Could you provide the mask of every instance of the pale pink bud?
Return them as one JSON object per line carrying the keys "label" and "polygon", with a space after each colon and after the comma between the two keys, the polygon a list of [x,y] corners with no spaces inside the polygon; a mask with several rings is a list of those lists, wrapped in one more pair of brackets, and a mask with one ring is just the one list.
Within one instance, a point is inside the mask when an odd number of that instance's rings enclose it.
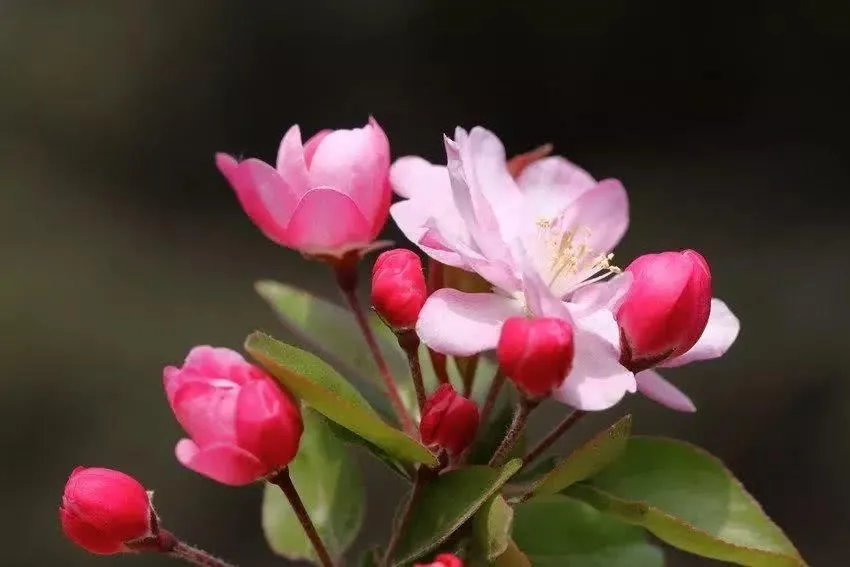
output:
{"label": "pale pink bud", "polygon": [[464,567],[463,561],[453,554],[446,553],[437,555],[432,563],[424,564],[415,564],[415,567]]}
{"label": "pale pink bud", "polygon": [[379,315],[395,330],[403,330],[413,328],[428,295],[421,260],[414,252],[406,249],[393,249],[380,254],[373,267],[371,294],[372,304]]}
{"label": "pale pink bud", "polygon": [[497,357],[503,372],[521,391],[531,398],[547,396],[562,384],[571,369],[574,356],[573,328],[568,321],[554,318],[535,318],[513,317],[504,322],[497,347]]}
{"label": "pale pink bud", "polygon": [[447,450],[450,454],[457,455],[467,448],[474,438],[479,424],[479,413],[477,405],[472,401],[458,394],[450,384],[443,384],[428,398],[422,410],[422,416],[420,424],[420,436],[423,443],[430,447],[439,447]]}
{"label": "pale pink bud", "polygon": [[262,232],[273,241],[306,254],[340,257],[351,251],[361,250],[370,246],[386,222],[390,200],[389,170],[390,152],[387,137],[375,120],[371,118],[364,128],[348,130],[322,130],[302,146],[300,128],[296,125],[291,127],[281,142],[275,167],[255,158],[239,161],[223,152],[216,155],[217,167],[233,187],[245,211]]}
{"label": "pale pink bud", "polygon": [[247,484],[272,474],[287,466],[297,452],[303,427],[299,406],[279,384],[261,369],[245,361],[240,354],[229,349],[198,346],[191,350],[181,368],[171,366],[164,368],[164,384],[167,398],[178,421],[190,437],[177,442],[176,457],[184,466],[221,483],[235,486]]}
{"label": "pale pink bud", "polygon": [[633,280],[616,313],[616,317],[621,330],[622,355],[621,362],[633,371],[644,370],[674,356],[684,354],[697,342],[707,324],[711,303],[711,276],[708,264],[700,254],[691,249],[680,252],[668,252],[644,255],[634,260],[625,270],[633,275]]}
{"label": "pale pink bud", "polygon": [[145,489],[136,479],[119,471],[103,468],[76,467],[66,483],[59,512],[62,529],[66,536],[77,545],[94,554],[112,554],[131,551],[127,544],[153,535],[154,515],[149,496]]}

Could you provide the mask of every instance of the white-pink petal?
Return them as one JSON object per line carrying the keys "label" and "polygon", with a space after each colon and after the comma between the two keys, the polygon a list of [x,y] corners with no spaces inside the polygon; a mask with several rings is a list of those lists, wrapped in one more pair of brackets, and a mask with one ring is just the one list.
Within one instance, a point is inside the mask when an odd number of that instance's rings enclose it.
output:
{"label": "white-pink petal", "polygon": [[406,156],[397,159],[392,165],[390,171],[390,181],[395,193],[404,198],[409,199],[421,198],[428,202],[435,200],[449,202],[453,207],[451,192],[451,187],[448,172],[445,166],[435,165],[418,156]]}
{"label": "white-pink petal", "polygon": [[428,298],[420,313],[416,328],[419,337],[427,346],[440,353],[458,356],[467,356],[494,349],[497,344],[503,323],[507,318],[522,314],[522,307],[517,300],[494,293],[466,293],[452,289],[446,288],[437,291]]}
{"label": "white-pink petal", "polygon": [[623,272],[606,281],[600,281],[582,286],[572,294],[569,301],[572,305],[571,312],[576,316],[602,309],[606,309],[614,313],[625,296],[633,280],[633,274],[629,272]]}
{"label": "white-pink petal", "polygon": [[598,182],[584,170],[560,156],[550,156],[532,163],[525,168],[516,181],[527,203],[526,206],[536,218],[553,218],[583,194],[594,187]]}
{"label": "white-pink petal", "polygon": [[696,407],[690,398],[675,386],[653,370],[645,370],[636,374],[635,378],[637,382],[638,391],[650,399],[660,404],[672,409],[683,412],[696,412]]}
{"label": "white-pink petal", "polygon": [[[390,208],[390,214],[396,224],[408,240],[417,245],[428,255],[441,263],[457,267],[466,266],[463,258],[441,234],[433,221],[429,211],[419,199],[408,199],[393,204]],[[431,224],[435,228],[429,228]]]}
{"label": "white-pink petal", "polygon": [[736,339],[740,330],[740,322],[723,301],[714,297],[711,301],[711,308],[707,325],[703,333],[693,347],[685,353],[661,364],[662,367],[677,367],[695,361],[711,359],[720,357],[729,349]]}
{"label": "white-pink petal", "polygon": [[619,181],[612,179],[607,179],[600,182],[593,188],[585,192],[568,207],[558,221],[562,226],[570,228],[580,241],[598,254],[611,252],[627,230],[629,218],[627,191]]}
{"label": "white-pink petal", "polygon": [[555,399],[582,411],[601,411],[616,405],[626,394],[635,392],[637,387],[634,374],[618,363],[616,354],[612,352],[611,345],[595,335],[585,332],[577,332],[575,336],[576,351],[572,370],[560,388],[552,394]]}

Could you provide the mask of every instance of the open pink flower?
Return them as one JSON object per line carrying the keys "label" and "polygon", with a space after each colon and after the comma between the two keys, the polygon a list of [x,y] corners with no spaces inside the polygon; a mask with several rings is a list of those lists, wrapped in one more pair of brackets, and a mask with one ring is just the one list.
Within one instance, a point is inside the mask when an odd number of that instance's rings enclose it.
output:
{"label": "open pink flower", "polygon": [[[565,318],[575,330],[575,357],[571,374],[554,396],[582,410],[602,410],[618,402],[627,391],[636,391],[634,375],[619,363],[619,330],[608,305],[612,296],[623,295],[630,279],[623,275],[610,282],[592,283],[617,271],[609,265],[610,251],[628,228],[628,206],[625,190],[617,180],[595,181],[588,173],[560,157],[543,158],[526,166],[515,181],[509,171],[503,146],[495,135],[480,127],[468,132],[457,128],[454,141],[446,139],[447,167],[436,166],[416,157],[401,158],[392,166],[390,178],[396,192],[407,199],[391,207],[391,215],[405,234],[435,260],[478,273],[494,285],[494,292],[470,294],[447,288],[432,293],[421,312],[416,329],[423,342],[439,353],[465,356],[495,348],[505,319],[528,314]],[[530,295],[547,301],[531,301]]]}
{"label": "open pink flower", "polygon": [[586,171],[558,156],[544,158],[527,165],[516,179],[511,176],[503,147],[497,136],[485,129],[477,127],[468,133],[460,128],[456,129],[455,140],[446,139],[447,166],[432,165],[420,157],[402,157],[393,164],[389,177],[394,189],[404,200],[390,207],[391,215],[405,235],[438,262],[476,272],[505,292],[512,293],[521,289],[522,266],[518,245],[523,247],[532,265],[557,296],[565,299],[589,279],[610,273],[610,252],[626,231],[628,224],[628,203],[625,188],[614,179],[597,182]]}
{"label": "open pink flower", "polygon": [[291,127],[282,139],[275,168],[255,158],[238,161],[230,155],[220,153],[216,155],[216,165],[235,191],[245,211],[266,236],[277,243],[310,255],[342,256],[348,252],[369,248],[386,222],[390,198],[388,179],[389,163],[389,145],[386,135],[374,119],[370,118],[369,123],[362,128],[349,130],[322,130],[302,145],[300,129],[297,125]]}
{"label": "open pink flower", "polygon": [[274,473],[288,465],[297,452],[303,428],[300,410],[296,402],[269,376],[259,368],[245,361],[240,354],[229,349],[198,346],[190,351],[182,367],[169,366],[164,369],[164,384],[167,398],[178,421],[190,437],[179,441],[175,450],[177,458],[184,466],[221,483],[235,486],[248,484]]}

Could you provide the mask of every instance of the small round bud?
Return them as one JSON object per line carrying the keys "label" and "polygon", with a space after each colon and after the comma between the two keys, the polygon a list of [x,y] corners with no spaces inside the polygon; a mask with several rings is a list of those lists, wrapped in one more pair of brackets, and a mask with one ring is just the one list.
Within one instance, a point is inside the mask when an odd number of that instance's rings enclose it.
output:
{"label": "small round bud", "polygon": [[135,479],[119,471],[103,468],[93,468],[77,467],[71,474],[66,484],[59,512],[62,529],[66,536],[77,545],[94,554],[112,554],[131,551],[127,544],[153,535],[154,515],[149,496],[144,487]]}
{"label": "small round bud", "polygon": [[622,348],[621,363],[635,372],[649,368],[669,358],[683,354],[695,344],[706,327],[710,311],[712,290],[710,270],[706,261],[700,254],[691,249],[680,252],[668,252],[639,256],[625,270],[633,275],[633,280],[616,313],[616,318],[620,327]]}
{"label": "small round bud", "polygon": [[568,321],[554,318],[534,318],[514,317],[507,320],[503,326],[497,347],[497,358],[504,373],[516,386],[530,398],[537,398],[549,395],[562,384],[571,369],[574,355],[573,329]]}
{"label": "small round bud", "polygon": [[380,254],[373,267],[371,295],[372,304],[379,315],[395,330],[406,330],[414,327],[427,297],[426,282],[420,258],[412,251],[405,249],[393,249]]}
{"label": "small round bud", "polygon": [[443,384],[428,398],[423,408],[420,426],[420,436],[424,444],[430,447],[438,447],[446,449],[450,454],[455,455],[459,454],[467,448],[474,438],[479,424],[479,413],[477,405],[472,401],[458,394],[450,384]]}
{"label": "small round bud", "polygon": [[417,564],[413,567],[464,567],[463,561],[454,555],[447,553],[437,555],[432,563],[426,564]]}

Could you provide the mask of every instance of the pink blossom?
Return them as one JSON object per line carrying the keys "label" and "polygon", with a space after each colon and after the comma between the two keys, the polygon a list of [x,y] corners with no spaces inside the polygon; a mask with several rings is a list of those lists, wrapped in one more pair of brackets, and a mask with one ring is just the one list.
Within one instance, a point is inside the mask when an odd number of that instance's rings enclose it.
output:
{"label": "pink blossom", "polygon": [[559,156],[543,158],[526,165],[516,180],[511,176],[502,144],[494,134],[477,126],[469,133],[458,127],[454,140],[446,139],[447,166],[433,165],[418,157],[402,157],[394,163],[389,174],[394,189],[404,200],[391,206],[390,213],[405,235],[436,261],[476,272],[502,290],[511,293],[521,289],[521,259],[516,247],[522,246],[528,254],[531,263],[555,294],[564,299],[590,278],[610,273],[609,252],[622,237],[628,225],[628,204],[625,190],[618,181],[611,179],[598,182],[582,169]]}
{"label": "pink blossom", "polygon": [[164,369],[164,384],[167,398],[178,421],[190,437],[178,442],[175,450],[177,458],[184,466],[221,483],[235,486],[248,484],[274,473],[287,466],[296,454],[303,428],[299,406],[272,378],[259,368],[245,361],[240,354],[229,349],[198,346],[190,351],[182,368],[170,366]]}
{"label": "pink blossom", "polygon": [[[612,297],[622,295],[631,279],[623,275],[610,282],[593,283],[618,271],[609,264],[610,252],[628,226],[628,206],[625,190],[617,180],[595,181],[588,173],[559,156],[540,159],[525,167],[516,180],[510,175],[503,146],[495,135],[480,127],[468,133],[458,127],[454,141],[446,139],[447,167],[435,166],[418,157],[401,158],[391,168],[390,179],[396,192],[406,200],[391,206],[391,215],[405,234],[436,261],[478,273],[495,287],[493,293],[470,294],[450,289],[439,290],[430,296],[420,314],[416,329],[425,344],[440,353],[464,356],[496,348],[503,322],[512,316],[552,316],[566,319],[575,329],[575,358],[571,374],[554,396],[582,410],[604,409],[618,402],[626,393],[636,391],[634,376],[619,363],[619,331],[609,306]],[[535,303],[550,306],[551,315],[534,308],[528,294],[551,299]]]}
{"label": "pink blossom", "polygon": [[389,161],[389,144],[386,136],[375,120],[370,118],[369,123],[362,128],[349,130],[322,130],[302,145],[299,125],[291,126],[281,141],[275,168],[255,158],[238,161],[230,155],[220,153],[216,155],[216,165],[235,191],[245,211],[263,233],[277,243],[309,255],[324,255],[340,257],[351,251],[361,251],[369,248],[386,222],[390,198],[388,179]]}

